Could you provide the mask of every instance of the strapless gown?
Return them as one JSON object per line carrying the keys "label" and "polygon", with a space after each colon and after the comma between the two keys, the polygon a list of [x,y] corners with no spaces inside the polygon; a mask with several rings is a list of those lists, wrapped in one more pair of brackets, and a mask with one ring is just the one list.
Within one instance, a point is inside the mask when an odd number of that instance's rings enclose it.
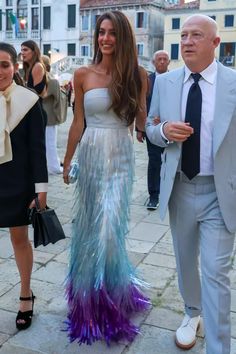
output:
{"label": "strapless gown", "polygon": [[129,212],[134,172],[134,157],[132,137],[125,123],[109,108],[111,103],[107,88],[97,88],[86,92],[84,96],[85,117],[87,126],[78,149],[79,175],[75,190],[74,217],[69,268],[66,287],[68,303],[68,333],[71,341],[76,340],[80,343],[92,344],[95,340],[104,339],[108,344],[112,340],[116,341],[124,338],[132,341],[139,330],[130,320],[130,315],[134,312],[142,311],[148,309],[150,305],[149,299],[141,293],[140,287],[145,284],[136,276],[135,271],[128,258],[125,245],[125,236],[128,231]]}

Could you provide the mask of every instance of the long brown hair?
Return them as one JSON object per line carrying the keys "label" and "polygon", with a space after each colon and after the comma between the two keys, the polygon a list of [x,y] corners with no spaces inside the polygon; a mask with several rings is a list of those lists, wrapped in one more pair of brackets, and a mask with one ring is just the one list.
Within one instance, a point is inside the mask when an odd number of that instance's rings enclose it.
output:
{"label": "long brown hair", "polygon": [[21,46],[24,46],[32,50],[34,53],[31,66],[29,63],[23,61],[24,79],[26,82],[27,80],[27,76],[30,69],[31,68],[38,62],[41,63],[44,69],[46,75],[46,69],[44,64],[41,58],[41,53],[37,43],[32,40],[28,40],[21,43]]}
{"label": "long brown hair", "polygon": [[99,48],[98,41],[99,32],[102,21],[106,19],[110,20],[113,25],[116,37],[115,51],[113,57],[114,66],[112,74],[112,79],[109,88],[112,102],[111,107],[120,118],[127,121],[127,125],[132,124],[139,109],[140,109],[141,79],[138,65],[136,45],[134,34],[128,19],[121,11],[111,11],[103,14],[98,18],[96,25],[94,36],[94,52],[93,63],[98,65],[102,60],[102,54]]}

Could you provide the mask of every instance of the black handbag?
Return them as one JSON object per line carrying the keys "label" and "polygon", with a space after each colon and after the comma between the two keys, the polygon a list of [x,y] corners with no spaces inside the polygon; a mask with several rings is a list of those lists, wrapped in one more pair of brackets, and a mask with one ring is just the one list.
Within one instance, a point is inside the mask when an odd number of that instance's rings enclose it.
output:
{"label": "black handbag", "polygon": [[38,197],[36,197],[35,200],[36,208],[31,209],[29,217],[31,223],[34,229],[34,247],[36,248],[41,245],[45,246],[51,243],[53,244],[62,239],[65,239],[65,235],[63,229],[57,216],[54,210],[46,206],[46,208],[41,210],[40,207]]}

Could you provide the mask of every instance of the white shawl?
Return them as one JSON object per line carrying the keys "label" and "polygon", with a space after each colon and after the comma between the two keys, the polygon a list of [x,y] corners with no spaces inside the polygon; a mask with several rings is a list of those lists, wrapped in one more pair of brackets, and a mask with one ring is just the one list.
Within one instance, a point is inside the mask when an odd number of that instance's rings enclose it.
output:
{"label": "white shawl", "polygon": [[32,108],[39,98],[36,94],[28,89],[18,85],[16,85],[14,81],[5,91],[0,91],[0,164],[7,162],[12,160],[12,148],[11,144],[10,133],[20,122],[24,117],[28,111]]}

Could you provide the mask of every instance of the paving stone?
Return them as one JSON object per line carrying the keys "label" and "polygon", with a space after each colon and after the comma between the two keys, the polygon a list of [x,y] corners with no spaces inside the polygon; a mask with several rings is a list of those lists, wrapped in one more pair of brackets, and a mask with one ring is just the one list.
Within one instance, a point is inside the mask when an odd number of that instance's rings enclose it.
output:
{"label": "paving stone", "polygon": [[126,241],[126,245],[127,251],[135,252],[140,253],[147,253],[151,250],[155,243],[151,242],[142,241],[130,239],[127,239]]}
{"label": "paving stone", "polygon": [[11,259],[7,259],[1,264],[0,279],[0,283],[2,283],[14,285],[19,281],[19,276],[15,261],[16,260]]}
{"label": "paving stone", "polygon": [[4,235],[0,237],[0,245],[1,243],[0,252],[0,258],[7,258],[11,257],[14,253],[10,239],[10,237],[9,233],[4,233]]}
{"label": "paving stone", "polygon": [[68,264],[69,260],[69,249],[66,249],[66,250],[58,254],[54,259],[56,261],[61,263]]}
{"label": "paving stone", "polygon": [[9,335],[2,333],[0,333],[0,354],[1,352],[1,347],[3,344],[4,343],[9,339]]}
{"label": "paving stone", "polygon": [[[184,352],[175,346],[174,339],[174,331],[165,330],[157,327],[145,325],[142,328],[142,335],[137,338],[127,351],[128,354],[180,354]],[[190,354],[205,354],[204,349],[204,343],[203,339],[199,338],[196,344],[192,349],[187,352]]]}
{"label": "paving stone", "polygon": [[236,354],[236,339],[233,338],[231,341],[231,353],[229,354]]}
{"label": "paving stone", "polygon": [[34,261],[35,263],[39,263],[40,265],[44,265],[48,263],[54,256],[54,255],[50,253],[46,253],[38,250],[36,248],[34,251]]}
{"label": "paving stone", "polygon": [[54,244],[49,244],[46,246],[39,246],[37,249],[40,251],[53,254],[55,255],[63,251],[68,248],[70,242],[69,238],[65,238],[67,239],[63,239]]}
{"label": "paving stone", "polygon": [[[29,349],[28,350],[25,346],[23,347],[16,346],[10,345],[7,342],[6,345],[5,343],[1,349],[0,347],[0,354],[48,354],[48,352],[37,351]],[[58,353],[53,353],[56,354],[60,354]]]}
{"label": "paving stone", "polygon": [[145,241],[157,242],[161,239],[168,229],[168,227],[167,226],[155,224],[140,222],[136,227],[132,229],[132,230],[129,234],[129,238],[134,239]]}
{"label": "paving stone", "polygon": [[173,277],[175,273],[175,270],[173,269],[163,267],[159,267],[147,264],[142,263],[138,266],[138,270],[142,276],[147,282],[151,287],[156,288],[163,290],[167,285]]}
{"label": "paving stone", "polygon": [[32,274],[32,279],[35,279],[43,281],[50,283],[59,284],[63,284],[64,281],[67,275],[67,267],[65,264],[54,261],[50,261],[46,266],[40,268]]}
{"label": "paving stone", "polygon": [[150,210],[148,214],[143,220],[144,222],[157,223],[161,225],[164,225],[169,226],[169,218],[168,213],[163,221],[162,219],[161,221],[159,214],[159,210],[157,209],[158,210],[151,211]]}
{"label": "paving stone", "polygon": [[131,262],[135,267],[142,261],[145,256],[145,254],[144,253],[128,252],[128,256]]}
{"label": "paving stone", "polygon": [[151,252],[144,258],[143,263],[158,266],[169,268],[176,269],[176,265],[175,258],[174,256],[164,255],[166,254],[156,253]]}
{"label": "paving stone", "polygon": [[236,290],[234,289],[232,289],[231,292],[231,311],[232,311],[236,312]]}
{"label": "paving stone", "polygon": [[163,254],[167,255],[174,256],[174,252],[172,243],[168,243],[161,240],[160,242],[159,242],[153,247],[152,252],[160,253]]}
{"label": "paving stone", "polygon": [[15,324],[15,322],[16,314],[13,312],[11,312],[0,309],[0,332],[4,334],[11,335],[15,334],[17,331]]}
{"label": "paving stone", "polygon": [[166,288],[162,294],[161,299],[162,306],[173,310],[180,313],[183,313],[184,309],[184,306],[183,301],[178,288],[177,279],[176,279],[172,281],[171,281],[167,288]]}
{"label": "paving stone", "polygon": [[[67,336],[67,332],[64,332],[65,325],[63,324],[64,318],[60,316],[49,314],[43,314],[37,316],[37,321],[33,321],[31,327],[26,331],[22,331],[18,332],[15,336],[11,338],[8,342],[11,346],[21,347],[25,347],[29,350],[35,351],[36,353],[59,354],[78,354],[78,352],[82,354],[91,354],[91,347],[86,345],[79,346],[78,342],[70,344]],[[121,344],[119,345],[113,345],[110,349],[103,343],[98,342],[98,343],[93,344],[92,352],[97,354],[108,353],[112,352],[112,354],[121,354],[125,346]]]}

